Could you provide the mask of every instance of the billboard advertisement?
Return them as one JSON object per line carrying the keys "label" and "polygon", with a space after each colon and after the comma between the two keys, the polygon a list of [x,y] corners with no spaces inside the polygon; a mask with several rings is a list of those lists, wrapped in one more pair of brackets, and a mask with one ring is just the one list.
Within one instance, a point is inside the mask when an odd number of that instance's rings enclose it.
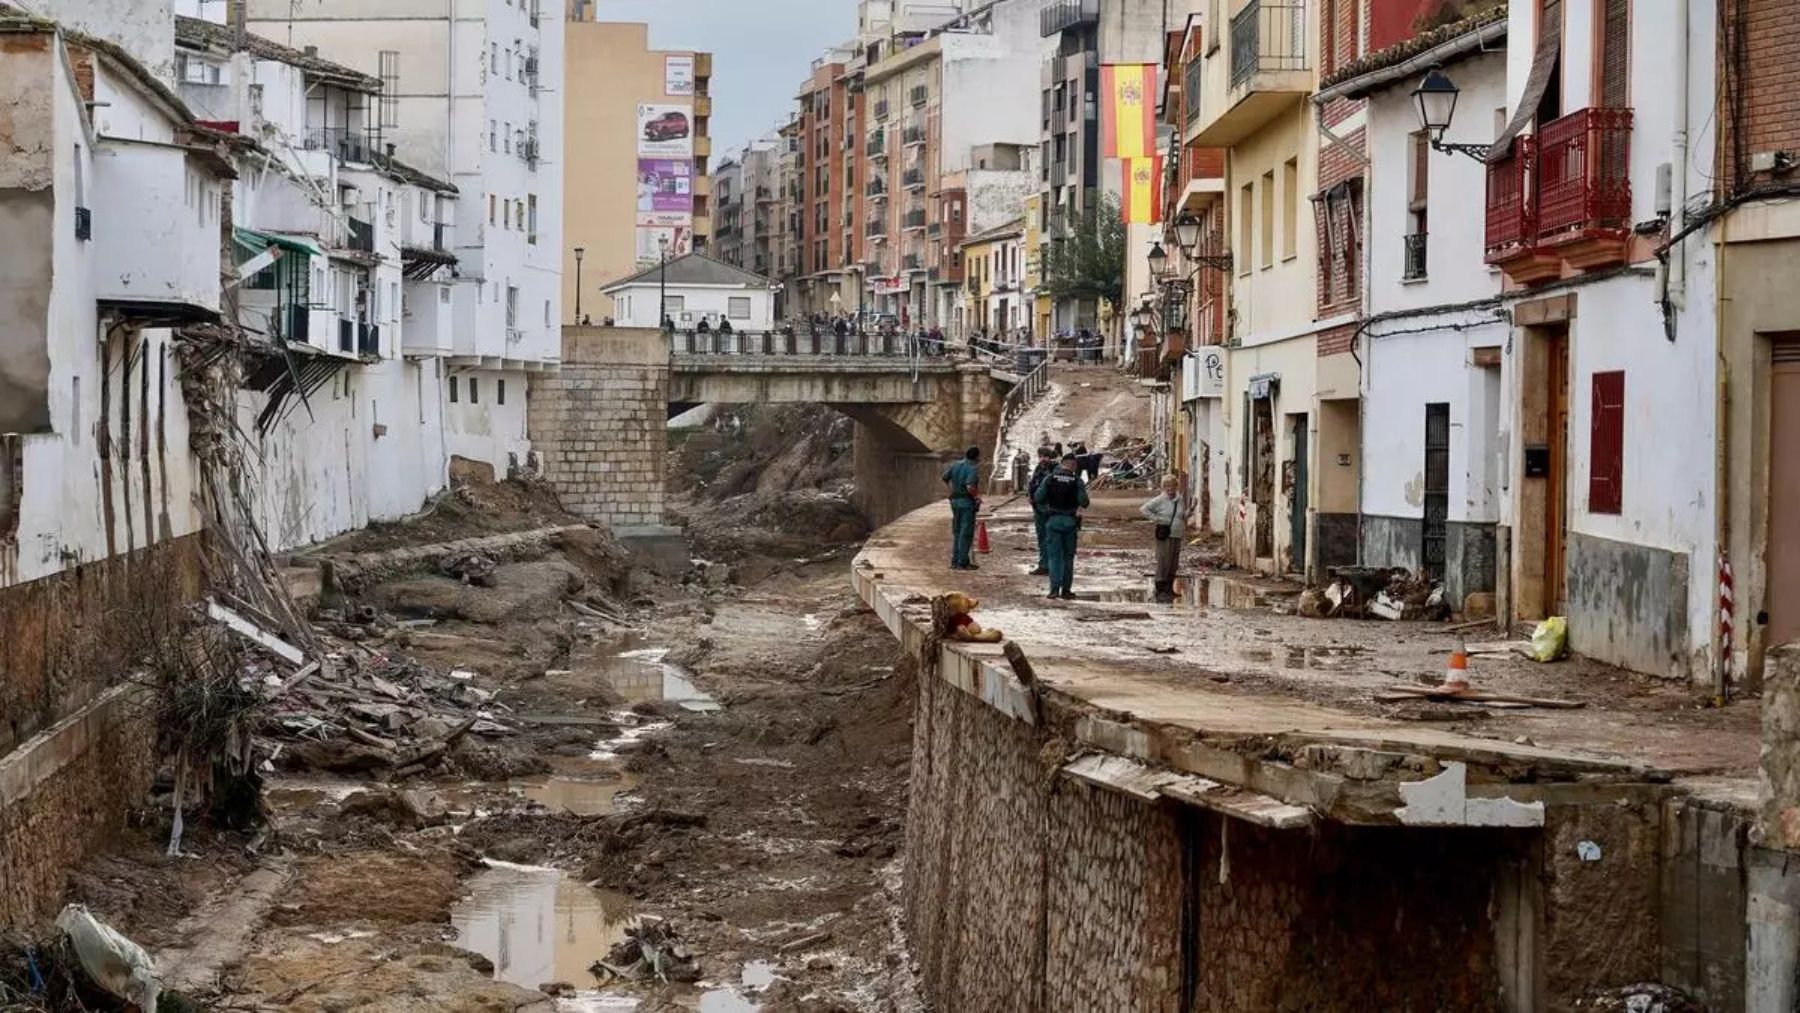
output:
{"label": "billboard advertisement", "polygon": [[691,55],[667,55],[665,59],[665,93],[669,96],[692,96],[695,92],[695,58]]}
{"label": "billboard advertisement", "polygon": [[693,227],[689,224],[668,226],[639,226],[636,230],[637,264],[640,269],[656,266],[662,257],[664,243],[667,243],[667,255],[671,260],[692,252]]}
{"label": "billboard advertisement", "polygon": [[693,154],[693,119],[690,106],[683,104],[651,104],[637,105],[637,125],[638,133],[637,152],[640,156],[670,158],[691,158]]}
{"label": "billboard advertisement", "polygon": [[693,208],[692,161],[683,159],[663,159],[639,158],[638,163],[637,190],[637,210],[642,225],[642,215],[659,215],[659,224],[667,220],[660,216],[677,215],[691,215]]}

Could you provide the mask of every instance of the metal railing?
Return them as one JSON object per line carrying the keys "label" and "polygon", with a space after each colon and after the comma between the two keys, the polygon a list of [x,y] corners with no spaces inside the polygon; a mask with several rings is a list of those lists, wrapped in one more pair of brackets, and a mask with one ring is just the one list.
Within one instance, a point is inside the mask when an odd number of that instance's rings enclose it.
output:
{"label": "metal railing", "polygon": [[920,126],[909,126],[903,130],[903,143],[908,146],[922,145],[925,141],[925,135],[924,128]]}
{"label": "metal railing", "polygon": [[357,327],[357,348],[358,354],[367,357],[378,357],[380,352],[380,326],[358,322]]}
{"label": "metal railing", "polygon": [[352,218],[348,218],[348,228],[347,247],[352,250],[373,253],[374,249],[373,227],[372,223]]}
{"label": "metal railing", "polygon": [[1060,0],[1047,6],[1040,12],[1040,37],[1048,37],[1079,25],[1097,22],[1099,17],[1100,0]]}
{"label": "metal railing", "polygon": [[877,131],[869,136],[865,150],[866,155],[870,157],[886,157],[886,142],[885,131]]}
{"label": "metal railing", "polygon": [[1231,86],[1235,88],[1260,71],[1297,70],[1306,68],[1306,25],[1305,4],[1299,0],[1251,0],[1231,18]]}
{"label": "metal railing", "polygon": [[1010,426],[1048,389],[1049,358],[1047,354],[1037,362],[1003,398],[1000,420],[992,462],[992,479],[997,482],[1008,477],[1013,465],[1004,455]]}
{"label": "metal railing", "polygon": [[915,335],[892,332],[850,332],[840,335],[828,327],[820,326],[771,331],[735,330],[728,332],[713,330],[677,329],[666,332],[671,354],[714,357],[783,356],[792,357],[858,357],[906,360],[943,353]]}
{"label": "metal railing", "polygon": [[303,149],[326,151],[335,155],[340,161],[369,164],[374,164],[380,151],[380,137],[378,133],[362,129],[340,128],[309,128],[303,138]]}
{"label": "metal railing", "polygon": [[1536,195],[1531,180],[1536,159],[1535,138],[1528,136],[1516,138],[1511,151],[1504,157],[1486,164],[1485,260],[1491,263],[1534,245],[1537,230]]}
{"label": "metal railing", "polygon": [[1204,62],[1196,58],[1186,64],[1183,74],[1182,102],[1185,108],[1185,123],[1191,125],[1198,119],[1201,111],[1200,95],[1203,79]]}
{"label": "metal railing", "polygon": [[906,212],[903,218],[903,227],[909,229],[920,229],[926,225],[926,212],[922,209],[914,209]]}
{"label": "metal railing", "polygon": [[925,185],[925,177],[923,168],[906,169],[903,175],[903,186],[908,189],[921,188]]}
{"label": "metal railing", "polygon": [[1427,265],[1428,233],[1420,232],[1403,236],[1404,250],[1403,279],[1418,279],[1426,277]]}

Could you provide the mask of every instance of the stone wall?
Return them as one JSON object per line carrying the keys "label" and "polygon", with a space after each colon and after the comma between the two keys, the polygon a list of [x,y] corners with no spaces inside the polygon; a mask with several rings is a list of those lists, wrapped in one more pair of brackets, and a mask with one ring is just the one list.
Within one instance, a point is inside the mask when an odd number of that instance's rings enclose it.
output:
{"label": "stone wall", "polygon": [[565,326],[560,371],[532,375],[527,429],[545,475],[567,510],[618,529],[660,526],[664,520],[669,381],[667,344],[658,330]]}
{"label": "stone wall", "polygon": [[878,528],[917,508],[945,498],[946,490],[941,480],[944,469],[962,455],[955,452],[935,453],[913,453],[896,450],[858,422],[855,429],[853,444],[854,502],[873,528]]}
{"label": "stone wall", "polygon": [[67,870],[121,825],[128,809],[146,798],[153,766],[151,708],[124,685],[131,659],[149,633],[177,623],[182,609],[199,596],[202,586],[200,537],[178,538],[134,553],[71,568],[54,576],[0,591],[0,885],[0,931],[54,915]]}

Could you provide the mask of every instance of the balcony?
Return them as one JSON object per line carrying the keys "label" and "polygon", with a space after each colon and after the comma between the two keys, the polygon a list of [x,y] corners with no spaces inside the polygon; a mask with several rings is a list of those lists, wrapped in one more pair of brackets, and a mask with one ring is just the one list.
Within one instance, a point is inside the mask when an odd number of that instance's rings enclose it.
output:
{"label": "balcony", "polygon": [[887,233],[887,222],[881,218],[868,222],[865,231],[865,236],[870,239],[879,240],[885,240]]}
{"label": "balcony", "polygon": [[905,128],[903,135],[903,144],[909,147],[925,145],[925,132],[923,126],[910,126]]}
{"label": "balcony", "polygon": [[906,169],[903,175],[903,187],[908,190],[922,190],[925,185],[925,174],[922,168]]}
{"label": "balcony", "polygon": [[713,151],[712,140],[708,134],[697,134],[693,139],[694,158],[706,158],[711,156]]}
{"label": "balcony", "polygon": [[357,355],[368,358],[378,358],[380,354],[380,326],[358,322],[357,327]]}
{"label": "balcony", "polygon": [[374,253],[374,233],[372,223],[354,218],[346,219],[348,227],[346,245],[348,249],[360,252],[369,253]]}
{"label": "balcony", "polygon": [[1100,0],[1059,0],[1044,8],[1040,13],[1040,36],[1046,38],[1076,27],[1095,24],[1099,21]]}
{"label": "balcony", "polygon": [[908,230],[919,230],[926,227],[926,212],[922,209],[914,209],[906,212],[903,218],[903,227]]}
{"label": "balcony", "polygon": [[865,154],[871,158],[886,158],[886,140],[885,131],[879,130],[869,136],[865,149]]}
{"label": "balcony", "polygon": [[341,162],[365,164],[373,164],[380,150],[379,135],[371,131],[354,128],[308,128],[303,139],[303,148],[307,150],[324,151],[333,154]]}
{"label": "balcony", "polygon": [[874,103],[874,110],[873,114],[876,120],[885,120],[889,114],[889,103],[885,98]]}
{"label": "balcony", "polygon": [[917,271],[921,269],[922,265],[921,255],[914,253],[904,255],[901,262],[902,270],[909,271]]}
{"label": "balcony", "polygon": [[1428,234],[1422,232],[1403,236],[1403,250],[1404,260],[1402,277],[1406,280],[1424,279],[1427,275]]}
{"label": "balcony", "polygon": [[922,107],[927,103],[929,96],[928,86],[924,85],[919,85],[910,89],[909,94],[909,100],[911,105],[915,107]]}
{"label": "balcony", "polygon": [[1588,109],[1577,111],[1542,126],[1536,136],[1518,137],[1507,157],[1487,164],[1486,259],[1520,285],[1560,278],[1564,264],[1579,271],[1624,263],[1631,229],[1631,194],[1629,178],[1630,109]]}
{"label": "balcony", "polygon": [[1230,18],[1229,45],[1207,56],[1191,88],[1184,82],[1184,100],[1189,103],[1190,125],[1186,141],[1208,147],[1227,147],[1237,144],[1304,100],[1314,87],[1308,59],[1308,15],[1305,0],[1249,0]]}
{"label": "balcony", "polygon": [[[221,252],[220,247],[221,187],[200,157],[180,148],[109,142],[102,146],[107,157],[94,159],[94,189],[87,202],[102,213],[86,218],[92,238],[94,298],[109,304],[145,307],[160,316],[176,318],[216,315],[220,305]],[[187,210],[182,214],[164,213],[170,208]]]}

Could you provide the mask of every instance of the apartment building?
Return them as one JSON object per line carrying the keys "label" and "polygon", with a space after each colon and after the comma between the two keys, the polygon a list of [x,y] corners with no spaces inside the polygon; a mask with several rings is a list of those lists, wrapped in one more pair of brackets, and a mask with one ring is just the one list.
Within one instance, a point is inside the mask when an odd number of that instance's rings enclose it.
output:
{"label": "apartment building", "polygon": [[778,132],[753,141],[740,153],[727,157],[714,174],[715,234],[711,256],[725,263],[770,277],[777,269],[777,224],[784,216],[778,194],[781,151],[785,142]]}
{"label": "apartment building", "polygon": [[[1103,193],[1119,193],[1118,161],[1102,159],[1099,96],[1100,65],[1110,63],[1159,64],[1170,20],[1184,15],[1182,8],[1159,0],[1052,0],[1039,10],[1039,161],[1043,200],[1040,225],[1049,244],[1059,243],[1089,209],[1098,207]],[[1050,326],[1057,330],[1103,329],[1099,304],[1093,300],[1058,299]]]}
{"label": "apartment building", "polygon": [[740,267],[743,255],[743,229],[745,170],[739,153],[728,153],[713,170],[712,177],[713,236],[708,255],[725,263]]}
{"label": "apartment building", "polygon": [[565,300],[572,300],[573,249],[583,248],[584,309],[595,320],[618,316],[612,300],[599,287],[659,262],[710,248],[717,221],[710,134],[712,57],[709,53],[652,49],[646,23],[594,21],[595,12],[584,7],[564,25],[568,58],[562,119],[569,165],[579,169],[564,176],[561,194]]}
{"label": "apartment building", "polygon": [[796,96],[799,103],[798,138],[800,271],[790,311],[798,315],[854,313],[865,307],[861,268],[865,241],[885,241],[885,231],[878,235],[858,226],[859,189],[865,186],[863,139],[857,124],[866,121],[862,89],[853,87],[848,65],[857,55],[849,48],[840,48],[816,60]]}
{"label": "apartment building", "polygon": [[452,410],[445,425],[448,453],[505,467],[524,466],[530,448],[524,424],[528,374],[557,366],[563,322],[563,221],[551,211],[563,193],[563,21],[556,10],[544,11],[535,0],[491,0],[482,6],[421,14],[410,0],[328,0],[296,6],[284,0],[244,0],[250,30],[277,43],[329,59],[382,81],[375,114],[370,120],[403,163],[454,186],[459,195],[449,227],[456,264],[448,304],[453,350],[447,364],[450,375],[484,393],[508,388],[507,414],[490,422],[485,411]]}

